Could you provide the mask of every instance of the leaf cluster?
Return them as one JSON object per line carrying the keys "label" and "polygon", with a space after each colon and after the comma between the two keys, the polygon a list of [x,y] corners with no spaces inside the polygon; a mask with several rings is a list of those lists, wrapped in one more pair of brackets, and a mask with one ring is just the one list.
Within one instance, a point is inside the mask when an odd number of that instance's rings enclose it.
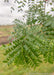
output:
{"label": "leaf cluster", "polygon": [[[54,63],[54,17],[50,15],[46,14],[45,13],[45,7],[43,7],[43,2],[41,1],[40,0],[39,4],[33,4],[32,3],[34,3],[34,0],[32,0],[31,4],[30,4],[30,0],[28,3],[29,9],[27,15],[27,22],[26,24],[21,21],[20,21],[16,19],[15,22],[16,26],[14,28],[14,32],[12,33],[13,35],[14,41],[13,39],[12,43],[8,44],[10,45],[5,47],[6,52],[5,50],[6,60],[4,62],[8,63],[9,66],[12,62],[13,63],[18,66],[22,65],[22,66],[26,67],[24,66],[29,67],[36,67],[42,63],[43,61],[47,63],[47,62],[52,63]],[[34,24],[37,22],[39,25]],[[49,38],[50,35],[51,41]],[[20,4],[22,3],[21,1]],[[39,16],[34,16],[37,15]],[[18,2],[19,4],[19,1]]]}
{"label": "leaf cluster", "polygon": [[14,40],[13,39],[12,43],[8,44],[10,45],[5,47],[6,52],[5,50],[6,60],[3,62],[8,63],[9,66],[12,62],[13,63],[18,66],[21,66],[19,65],[26,67],[34,67],[34,68],[38,66],[39,64],[40,66],[40,62],[41,64],[44,60],[46,62],[53,63],[54,61],[54,44],[53,43],[54,41],[47,40],[42,36],[38,37],[40,36],[36,33],[38,32],[37,29],[38,26],[36,25],[33,26],[29,25],[28,26],[22,22],[18,20],[15,20],[16,27],[14,27],[15,29],[14,30],[16,31],[13,32]]}

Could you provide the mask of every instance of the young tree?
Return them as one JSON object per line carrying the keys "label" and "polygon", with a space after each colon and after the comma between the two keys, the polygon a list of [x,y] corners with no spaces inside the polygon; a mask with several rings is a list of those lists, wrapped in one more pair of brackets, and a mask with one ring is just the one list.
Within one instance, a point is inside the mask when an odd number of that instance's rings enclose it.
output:
{"label": "young tree", "polygon": [[[27,14],[28,15],[27,19],[27,23],[26,24],[21,21],[20,21],[16,19],[15,21],[16,27],[14,27],[13,38],[15,39],[12,41],[13,42],[8,45],[10,46],[6,46],[5,49],[6,50],[5,54],[7,57],[5,61],[3,61],[8,63],[8,65],[14,62],[14,64],[18,66],[21,65],[25,67],[25,66],[28,67],[35,67],[37,66],[44,61],[46,62],[53,63],[54,63],[54,40],[50,40],[48,39],[50,38],[46,39],[44,33],[49,30],[50,32],[52,29],[50,31],[51,26],[53,29],[54,20],[52,25],[52,21],[49,20],[52,19],[53,21],[54,17],[51,16],[47,14],[48,15],[45,15],[45,11],[43,7],[43,1],[40,1],[39,4],[34,4],[34,0],[28,0],[28,7],[29,7]],[[21,11],[22,7],[24,7],[26,2],[27,2],[26,0],[22,0],[24,1],[16,1],[20,4],[22,5],[18,6],[20,9]],[[35,22],[38,22],[39,24],[40,25],[35,25]],[[38,14],[38,15],[36,18],[35,15]],[[31,5],[30,3],[31,1]]]}

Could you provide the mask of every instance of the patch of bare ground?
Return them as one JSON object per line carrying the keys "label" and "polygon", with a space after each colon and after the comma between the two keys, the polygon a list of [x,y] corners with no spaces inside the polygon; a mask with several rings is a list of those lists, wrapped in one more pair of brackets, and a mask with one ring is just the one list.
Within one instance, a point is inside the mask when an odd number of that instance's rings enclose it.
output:
{"label": "patch of bare ground", "polygon": [[54,73],[51,74],[54,75]]}
{"label": "patch of bare ground", "polygon": [[11,34],[11,33],[13,30],[13,25],[8,25],[6,26],[0,26],[0,45],[5,44],[6,44],[12,41],[13,40],[9,41],[8,39]]}
{"label": "patch of bare ground", "polygon": [[3,36],[1,37],[0,38],[0,45],[9,43],[10,41],[8,39],[9,36]]}

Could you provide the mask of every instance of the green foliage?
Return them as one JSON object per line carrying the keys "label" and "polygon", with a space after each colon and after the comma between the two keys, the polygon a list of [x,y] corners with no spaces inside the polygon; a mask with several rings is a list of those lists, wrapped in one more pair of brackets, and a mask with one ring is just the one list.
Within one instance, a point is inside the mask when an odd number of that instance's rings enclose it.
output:
{"label": "green foliage", "polygon": [[14,38],[13,42],[8,45],[10,46],[5,47],[6,51],[5,54],[7,57],[5,61],[3,62],[8,63],[9,66],[12,62],[13,63],[18,66],[21,65],[25,67],[25,66],[28,67],[28,66],[31,67],[36,67],[37,66],[44,61],[46,62],[53,63],[54,61],[54,44],[51,42],[54,42],[54,41],[52,41],[44,39],[44,37],[42,36],[39,37],[39,36],[36,31],[37,31],[36,27],[38,27],[36,25],[32,26],[30,25],[26,26],[26,24],[23,24],[25,23],[18,21],[20,20],[15,20],[16,25],[15,30],[13,33]]}
{"label": "green foliage", "polygon": [[43,23],[42,28],[43,33],[44,31],[44,35],[46,35],[46,37],[50,39],[54,39],[54,16],[48,15],[46,15],[46,19]]}
{"label": "green foliage", "polygon": [[16,66],[12,64],[9,66],[7,66],[7,65],[3,63],[4,58],[5,58],[3,54],[5,50],[4,49],[1,45],[0,50],[0,75],[26,75],[27,74],[28,75],[30,73],[35,73],[33,72],[42,73],[53,73],[54,71],[54,64],[46,63],[41,63],[41,65],[37,67],[36,66],[35,72],[33,68],[25,68],[21,66],[17,67]]}
{"label": "green foliage", "polygon": [[[27,18],[27,22],[26,24],[16,19],[15,21],[16,27],[14,27],[13,38],[15,39],[12,41],[13,42],[8,45],[10,46],[5,47],[6,52],[5,54],[7,57],[5,61],[3,61],[8,63],[8,65],[12,63],[13,63],[18,66],[21,65],[25,67],[25,66],[28,67],[35,67],[37,66],[44,61],[45,62],[54,63],[54,39],[52,39],[54,36],[54,27],[53,29],[54,25],[54,17],[50,16],[52,15],[45,14],[45,7],[43,7],[43,3],[41,0],[37,6],[37,4],[33,5],[35,4],[30,5],[30,0],[28,3],[29,8]],[[35,22],[39,23],[39,25],[35,25]],[[52,36],[51,40],[49,40],[49,34],[51,38]],[[36,13],[38,16],[39,17],[35,17]],[[32,3],[34,3],[34,0],[32,0]],[[46,38],[46,34],[47,36],[48,38]],[[21,8],[21,6],[18,7]],[[22,3],[21,1],[20,3]]]}
{"label": "green foliage", "polygon": [[32,2],[34,3],[31,3],[27,14],[28,14],[27,18],[27,22],[28,26],[30,24],[35,24],[36,22],[42,24],[45,16],[45,8],[43,3],[45,3],[43,1],[39,1],[38,3]]}
{"label": "green foliage", "polygon": [[[45,13],[45,8],[44,4],[45,6],[45,1],[41,1],[36,4],[33,2],[32,6],[31,4],[28,11],[27,21],[27,25],[31,25],[37,23],[41,25],[42,30],[40,32],[44,34],[46,37],[46,38],[51,39],[53,39],[54,37],[54,16],[48,14],[51,12],[49,12]],[[53,12],[54,10],[52,7],[51,11]]]}

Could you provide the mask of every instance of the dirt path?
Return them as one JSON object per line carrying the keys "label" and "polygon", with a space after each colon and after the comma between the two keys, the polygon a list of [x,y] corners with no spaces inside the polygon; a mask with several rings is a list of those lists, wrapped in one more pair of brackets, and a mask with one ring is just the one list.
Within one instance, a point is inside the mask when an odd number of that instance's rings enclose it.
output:
{"label": "dirt path", "polygon": [[9,43],[8,37],[10,36],[3,36],[1,37],[0,38],[0,45]]}
{"label": "dirt path", "polygon": [[10,41],[8,39],[10,35],[11,37],[11,33],[13,30],[13,25],[11,26],[0,26],[0,45],[9,43]]}

